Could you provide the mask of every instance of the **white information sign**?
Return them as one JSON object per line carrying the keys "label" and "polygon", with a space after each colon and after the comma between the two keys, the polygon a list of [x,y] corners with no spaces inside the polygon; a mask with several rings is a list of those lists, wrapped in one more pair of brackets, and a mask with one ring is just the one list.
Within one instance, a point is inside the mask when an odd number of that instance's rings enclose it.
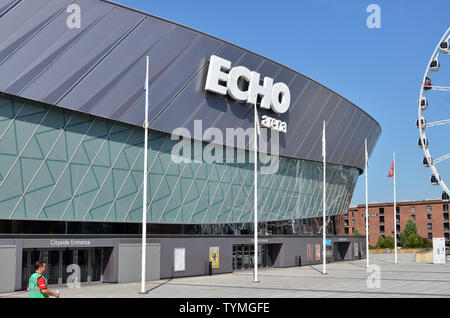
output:
{"label": "white information sign", "polygon": [[445,238],[433,238],[433,264],[445,264],[446,260],[445,249]]}
{"label": "white information sign", "polygon": [[175,248],[174,251],[174,271],[185,271],[185,248]]}

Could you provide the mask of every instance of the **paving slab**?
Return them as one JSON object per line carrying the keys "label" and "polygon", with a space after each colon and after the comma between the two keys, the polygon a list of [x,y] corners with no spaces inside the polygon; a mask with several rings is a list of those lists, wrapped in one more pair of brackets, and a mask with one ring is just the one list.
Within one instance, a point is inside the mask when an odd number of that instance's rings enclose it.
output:
{"label": "paving slab", "polygon": [[[366,267],[366,260],[346,261],[327,264],[327,274],[322,274],[322,265],[285,268],[260,269],[259,274],[260,283],[253,283],[253,274],[251,270],[241,271],[226,274],[168,279],[146,282],[147,294],[139,294],[141,283],[83,285],[77,289],[61,287],[61,298],[240,298],[349,298],[370,297],[397,298],[418,297],[435,298],[446,297],[450,298],[450,263],[439,265],[428,263],[414,263],[414,254],[398,254],[398,264],[394,264],[394,256],[389,254],[370,255],[370,263],[378,272],[368,271]],[[10,293],[2,293],[0,297],[28,297],[26,291]],[[374,277],[379,277],[379,289],[374,282]]]}

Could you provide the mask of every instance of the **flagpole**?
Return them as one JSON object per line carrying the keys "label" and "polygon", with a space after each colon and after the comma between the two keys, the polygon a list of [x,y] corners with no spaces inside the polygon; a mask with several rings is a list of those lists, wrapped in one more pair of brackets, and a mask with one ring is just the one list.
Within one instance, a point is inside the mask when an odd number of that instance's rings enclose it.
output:
{"label": "flagpole", "polygon": [[326,128],[326,121],[323,121],[323,128],[322,145],[323,167],[323,224],[322,228],[323,238],[323,250],[322,254],[323,260],[323,274],[326,274],[326,134],[325,136]]}
{"label": "flagpole", "polygon": [[257,143],[258,139],[257,138],[258,121],[257,106],[255,102],[254,109],[254,148],[254,278],[253,282],[258,284],[258,240],[257,242],[258,234],[257,211],[257,149],[258,151]]}
{"label": "flagpole", "polygon": [[396,172],[395,155],[395,151],[393,155],[394,169],[394,248],[395,260],[395,264],[399,263],[398,262],[397,253],[397,236],[396,223],[397,225],[396,217],[397,213],[396,204]]}
{"label": "flagpole", "polygon": [[143,195],[142,228],[142,246],[141,273],[141,293],[145,293],[146,264],[146,239],[147,231],[146,227],[147,219],[147,172],[148,138],[148,94],[149,94],[148,90],[149,78],[148,79],[149,71],[149,55],[146,58],[146,70],[145,93],[145,108],[144,131],[145,134],[144,139],[144,158],[143,191]]}
{"label": "flagpole", "polygon": [[368,269],[369,267],[369,230],[368,221],[369,223],[368,214],[368,160],[367,143],[367,139],[365,139],[365,186],[366,194],[365,192],[366,198],[366,265]]}

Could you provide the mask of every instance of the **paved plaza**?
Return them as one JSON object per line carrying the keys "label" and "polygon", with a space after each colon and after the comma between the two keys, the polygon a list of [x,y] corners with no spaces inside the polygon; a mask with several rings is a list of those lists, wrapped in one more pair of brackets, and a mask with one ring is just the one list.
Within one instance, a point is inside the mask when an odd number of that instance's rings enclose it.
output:
{"label": "paved plaza", "polygon": [[[321,273],[322,265],[307,266],[290,268],[276,268],[260,270],[259,275],[260,283],[253,283],[253,274],[251,270],[218,275],[159,280],[147,283],[148,294],[139,295],[140,283],[88,285],[77,289],[61,288],[61,298],[96,298],[115,297],[120,298],[139,297],[170,298],[174,297],[181,298],[267,298],[338,297],[346,298],[361,297],[450,297],[450,263],[439,265],[435,265],[428,263],[414,263],[414,254],[398,254],[398,265],[393,264],[395,255],[371,255],[371,264],[378,265],[380,270],[380,285],[378,289],[373,280],[368,280],[369,276],[377,276],[371,272],[367,272],[365,260],[339,262],[327,264],[327,276]],[[0,294],[0,297],[27,297],[27,292],[20,292]]]}

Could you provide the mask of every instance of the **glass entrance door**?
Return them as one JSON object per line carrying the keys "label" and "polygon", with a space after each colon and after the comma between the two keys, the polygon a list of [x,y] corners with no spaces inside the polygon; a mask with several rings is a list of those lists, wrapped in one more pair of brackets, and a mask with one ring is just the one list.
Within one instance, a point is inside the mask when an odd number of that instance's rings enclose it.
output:
{"label": "glass entrance door", "polygon": [[60,250],[50,250],[46,253],[48,253],[47,262],[47,270],[45,274],[46,274],[47,282],[49,285],[54,284],[60,284],[61,282],[59,281],[60,275]]}
{"label": "glass entrance door", "polygon": [[[47,270],[44,275],[47,279],[48,285],[65,285],[71,275],[79,275],[78,280],[75,279],[72,283],[76,281],[83,283],[98,282],[103,282],[103,276],[112,248],[67,249],[23,249],[22,256],[22,281],[21,285],[22,289],[27,289],[29,278],[35,272],[34,263],[39,260],[44,261],[47,265]],[[75,271],[73,264],[79,265],[79,270]]]}

